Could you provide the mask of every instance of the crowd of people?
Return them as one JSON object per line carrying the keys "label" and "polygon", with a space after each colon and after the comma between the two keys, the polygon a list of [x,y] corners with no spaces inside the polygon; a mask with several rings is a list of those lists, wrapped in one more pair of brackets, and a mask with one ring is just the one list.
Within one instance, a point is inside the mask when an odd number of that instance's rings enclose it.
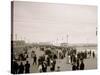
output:
{"label": "crowd of people", "polygon": [[38,59],[39,65],[38,63],[39,69],[38,67],[39,72],[47,72],[47,67],[50,67],[50,71],[55,71],[56,59],[52,58],[49,58],[51,57],[47,55],[47,57],[45,57],[44,55]]}
{"label": "crowd of people", "polygon": [[[56,62],[57,59],[62,59],[66,58],[66,62],[67,64],[71,64],[72,66],[72,70],[84,70],[85,68],[84,58],[85,59],[89,58],[86,56],[90,55],[88,56],[93,56],[94,59],[95,57],[95,52],[91,52],[91,49],[88,53],[88,51],[81,52],[77,52],[77,49],[73,48],[59,48],[55,47],[57,48],[51,48],[49,49],[53,49],[52,51],[50,50],[46,51],[48,50],[45,50],[49,48],[41,48],[39,49],[41,50],[46,54],[40,55],[42,56],[37,57],[37,55],[34,50],[33,52],[32,50],[31,55],[31,59],[33,59],[33,63],[32,64],[34,68],[34,65],[37,65],[38,69],[38,72],[47,72],[48,70],[48,66],[50,70],[50,72],[58,71],[61,71],[60,67],[62,66],[56,65],[57,60]],[[26,60],[29,58],[30,58],[28,54],[28,48],[23,54],[19,54],[19,59],[14,59],[12,62],[12,67],[11,65],[12,71],[13,74],[17,74],[30,73],[30,69],[31,65],[30,61]],[[55,50],[56,49],[56,52],[57,53],[51,52]],[[17,63],[20,61],[20,64]],[[23,62],[24,60],[24,64]]]}
{"label": "crowd of people", "polygon": [[15,74],[21,74],[26,73],[30,73],[30,65],[28,61],[27,60],[24,66],[23,61],[22,63],[21,61],[19,65],[16,61],[13,61],[12,66],[12,73]]}
{"label": "crowd of people", "polygon": [[[75,50],[70,50],[73,52],[69,53],[69,51],[67,55],[69,56],[69,59],[68,64],[69,62],[72,66],[72,70],[84,70],[85,69],[85,65],[84,60],[90,58],[92,56],[94,59],[95,57],[95,52],[93,51],[92,53],[90,49],[90,51],[85,50],[84,52],[80,51],[82,52],[75,52],[78,50],[73,49]],[[68,58],[67,57],[67,59],[68,59]]]}

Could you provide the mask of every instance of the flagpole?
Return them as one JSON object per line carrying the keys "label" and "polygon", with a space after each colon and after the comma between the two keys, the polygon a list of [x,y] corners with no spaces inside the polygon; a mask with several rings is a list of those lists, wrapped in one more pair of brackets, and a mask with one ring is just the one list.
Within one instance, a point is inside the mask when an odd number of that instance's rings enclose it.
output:
{"label": "flagpole", "polygon": [[67,35],[67,45],[68,43],[68,33]]}

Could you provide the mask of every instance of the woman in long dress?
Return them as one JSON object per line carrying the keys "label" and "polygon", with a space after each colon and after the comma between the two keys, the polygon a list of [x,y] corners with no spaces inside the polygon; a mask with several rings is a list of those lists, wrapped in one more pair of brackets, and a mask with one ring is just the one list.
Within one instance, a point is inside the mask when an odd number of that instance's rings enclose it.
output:
{"label": "woman in long dress", "polygon": [[40,64],[38,68],[38,70],[41,74],[42,70],[42,65]]}
{"label": "woman in long dress", "polygon": [[70,59],[71,59],[70,55],[69,54],[68,58],[68,62],[70,65],[71,61]]}

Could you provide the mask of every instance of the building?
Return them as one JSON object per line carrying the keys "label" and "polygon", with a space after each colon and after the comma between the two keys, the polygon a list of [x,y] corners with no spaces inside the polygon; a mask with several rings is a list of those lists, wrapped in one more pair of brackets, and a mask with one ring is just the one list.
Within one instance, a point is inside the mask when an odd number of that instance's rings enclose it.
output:
{"label": "building", "polygon": [[64,47],[68,47],[68,43],[61,43],[60,46]]}
{"label": "building", "polygon": [[50,46],[54,45],[49,42],[39,42],[39,45],[52,45]]}

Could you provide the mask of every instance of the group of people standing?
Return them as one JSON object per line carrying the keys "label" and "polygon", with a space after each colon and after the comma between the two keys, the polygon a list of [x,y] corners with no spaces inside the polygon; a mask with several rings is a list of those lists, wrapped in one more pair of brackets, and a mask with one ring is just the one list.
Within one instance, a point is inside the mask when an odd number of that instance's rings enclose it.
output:
{"label": "group of people standing", "polygon": [[24,62],[20,62],[20,64],[17,63],[17,61],[13,61],[11,68],[12,66],[12,72],[13,74],[17,74],[30,73],[30,65],[28,61],[27,60],[25,64],[22,63]]}
{"label": "group of people standing", "polygon": [[85,66],[84,62],[84,58],[81,54],[71,53],[69,56],[67,53],[66,57],[66,61],[67,59],[66,64],[71,64],[72,66],[72,70],[84,70]]}
{"label": "group of people standing", "polygon": [[[58,55],[57,53],[58,56],[55,55],[55,56],[51,54],[51,55],[44,54],[41,56],[37,57],[36,53],[34,52],[36,51],[32,51],[31,54],[31,59],[33,59],[33,68],[35,64],[38,68],[38,72],[41,72],[39,73],[43,72],[47,72],[49,67],[50,71],[50,72],[57,71],[60,71],[60,66],[58,66],[60,65],[56,66],[56,59],[63,59],[67,56],[66,55],[69,57],[65,59],[69,61],[67,62],[72,65],[72,70],[84,70],[85,68],[84,59],[87,59],[87,54],[90,54],[91,56],[91,52],[85,52],[87,51],[83,52],[78,52],[80,53],[75,52],[78,50],[72,49],[71,50],[65,49],[58,49],[61,51],[57,51]],[[25,57],[26,58],[25,63],[25,64],[21,61],[19,65],[16,60],[12,61],[13,62],[12,65],[12,72],[13,74],[17,74],[30,73],[30,64],[28,60],[27,62],[27,58],[29,58],[28,53],[27,51]],[[95,56],[95,53],[93,51],[92,55],[94,59]],[[43,49],[42,51],[44,51]],[[57,70],[56,69],[57,67]]]}
{"label": "group of people standing", "polygon": [[55,71],[56,61],[56,59],[52,58],[49,57],[51,56],[46,55],[46,58],[45,55],[41,56],[38,60],[38,65],[39,67],[38,68],[39,72],[47,72],[47,68],[49,67],[51,72],[54,71]]}
{"label": "group of people standing", "polygon": [[77,61],[72,64],[72,70],[84,70],[85,66],[85,65],[83,61],[84,60],[80,60],[78,59]]}
{"label": "group of people standing", "polygon": [[[69,54],[69,57],[67,58],[68,62],[72,65],[72,70],[84,70],[85,69],[85,65],[84,60],[90,58],[92,55],[94,59],[95,57],[95,55],[94,50],[92,53],[90,49],[90,51],[85,50],[84,52],[76,52]],[[72,49],[72,51],[73,51],[73,50]],[[68,59],[69,59],[69,60],[68,61]]]}

